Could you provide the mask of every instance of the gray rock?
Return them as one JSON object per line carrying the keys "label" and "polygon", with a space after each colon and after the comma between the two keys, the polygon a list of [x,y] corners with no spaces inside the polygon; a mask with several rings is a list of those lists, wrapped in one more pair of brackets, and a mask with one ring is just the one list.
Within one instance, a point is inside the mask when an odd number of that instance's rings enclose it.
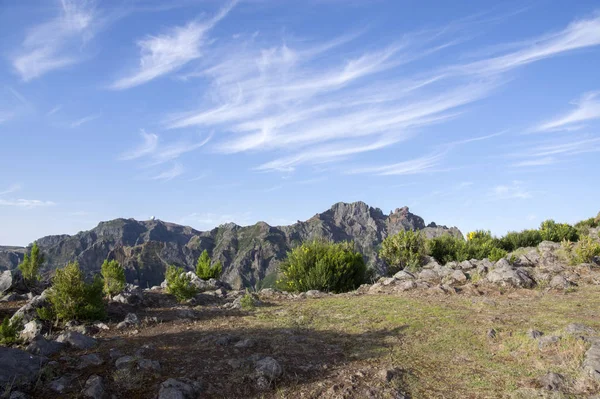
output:
{"label": "gray rock", "polygon": [[39,335],[42,331],[43,326],[41,322],[36,319],[33,319],[24,325],[23,329],[20,333],[20,338],[26,343],[32,342],[34,338]]}
{"label": "gray rock", "polygon": [[436,272],[430,269],[425,269],[418,273],[418,278],[421,280],[431,282],[435,282],[439,281],[440,277]]}
{"label": "gray rock", "polygon": [[320,298],[326,296],[326,294],[320,291],[316,290],[310,290],[306,292],[305,295],[308,298]]}
{"label": "gray rock", "polygon": [[596,334],[596,330],[593,328],[580,323],[571,323],[565,327],[565,332],[568,334],[579,336],[593,336]]}
{"label": "gray rock", "polygon": [[59,335],[56,341],[60,343],[64,343],[69,345],[77,349],[83,350],[88,349],[92,349],[98,345],[98,341],[95,339],[74,331],[68,331]]}
{"label": "gray rock", "polygon": [[117,328],[117,329],[121,329],[140,325],[140,323],[139,319],[137,315],[133,313],[128,313],[125,318],[122,322],[118,323]]}
{"label": "gray rock", "polygon": [[0,387],[3,387],[10,383],[13,387],[18,387],[30,384],[36,381],[42,366],[44,362],[44,358],[34,355],[19,349],[11,348],[0,346]]}
{"label": "gray rock", "polygon": [[539,382],[543,389],[551,391],[561,391],[565,383],[565,379],[563,375],[551,372],[548,373],[543,376],[539,378]]}
{"label": "gray rock", "polygon": [[584,372],[594,379],[600,381],[600,341],[595,341],[591,346],[585,353],[583,365],[582,365]]}
{"label": "gray rock", "polygon": [[467,282],[467,276],[460,270],[454,270],[451,275],[446,279],[448,283],[453,284],[461,284]]}
{"label": "gray rock", "polygon": [[559,342],[561,338],[562,337],[556,336],[543,336],[538,339],[538,347],[541,349],[545,348],[545,347],[553,345]]}
{"label": "gray rock", "polygon": [[161,368],[160,364],[158,361],[154,361],[149,359],[142,359],[138,361],[137,365],[140,370],[149,371],[159,372]]}
{"label": "gray rock", "polygon": [[39,295],[34,297],[26,304],[19,309],[10,319],[13,320],[18,317],[25,323],[38,318],[37,309],[50,305],[47,298],[48,294],[48,290],[46,290]]}
{"label": "gray rock", "polygon": [[64,344],[56,341],[46,339],[42,336],[38,334],[31,342],[27,347],[27,352],[37,355],[47,357],[59,352],[64,348]]}
{"label": "gray rock", "polygon": [[415,281],[411,280],[405,280],[407,281],[402,281],[397,284],[395,288],[395,291],[397,291],[401,292],[406,291],[417,288],[417,285]]}
{"label": "gray rock", "polygon": [[564,276],[560,275],[556,275],[550,280],[549,285],[550,288],[562,290],[570,287],[570,283],[569,282]]}
{"label": "gray rock", "polygon": [[28,395],[22,392],[18,391],[12,391],[10,394],[9,399],[28,399],[29,397]]}
{"label": "gray rock", "polygon": [[106,397],[107,395],[105,391],[104,385],[101,377],[97,375],[92,375],[86,381],[84,389],[82,393],[85,398],[101,399]]}
{"label": "gray rock", "polygon": [[103,361],[98,354],[85,354],[87,355],[80,356],[79,361],[77,368],[81,370],[82,369],[92,366],[99,366],[103,364],[104,363]]}
{"label": "gray rock", "polygon": [[66,392],[71,386],[71,379],[66,376],[62,376],[52,381],[48,384],[48,388],[53,391],[61,394]]}
{"label": "gray rock", "polygon": [[402,270],[394,274],[393,278],[396,280],[401,281],[409,280],[413,280],[415,279],[415,275],[407,271],[403,270]]}
{"label": "gray rock", "polygon": [[465,271],[473,269],[477,266],[473,265],[475,260],[472,261],[466,260],[459,263],[458,266],[460,269]]}
{"label": "gray rock", "polygon": [[132,284],[126,284],[124,290],[119,294],[112,298],[112,301],[125,304],[136,305],[143,303],[144,299],[143,292],[139,286]]}
{"label": "gray rock", "polygon": [[0,295],[10,292],[23,293],[28,292],[27,286],[26,286],[21,273],[19,269],[14,269],[12,270],[7,270],[0,272]]}
{"label": "gray rock", "polygon": [[390,277],[388,278],[382,278],[380,281],[381,285],[386,286],[392,285],[396,283],[397,281],[394,277]]}
{"label": "gray rock", "polygon": [[186,378],[177,379],[171,378],[161,383],[159,392],[158,399],[197,399],[204,388],[200,382],[191,380]]}
{"label": "gray rock", "polygon": [[496,330],[492,329],[489,329],[487,332],[487,337],[490,338],[496,338],[497,334]]}
{"label": "gray rock", "polygon": [[538,339],[544,335],[543,332],[536,330],[532,329],[527,332],[527,335],[532,339]]}
{"label": "gray rock", "polygon": [[256,346],[256,342],[252,339],[245,339],[241,340],[234,345],[236,348],[247,349],[245,348],[250,348]]}
{"label": "gray rock", "polygon": [[496,263],[496,267],[487,274],[486,279],[491,283],[509,287],[530,288],[534,286],[535,284],[534,280],[521,268],[514,268],[507,263],[506,259],[502,259]]}
{"label": "gray rock", "polygon": [[550,241],[542,241],[538,246],[538,250],[543,253],[546,252],[553,252],[557,250],[561,247],[559,243],[557,243]]}
{"label": "gray rock", "polygon": [[135,357],[131,356],[121,356],[123,357],[119,357],[115,362],[115,365],[116,369],[122,369],[131,368],[137,363],[137,359]]}
{"label": "gray rock", "polygon": [[276,360],[271,357],[265,357],[255,362],[255,371],[259,377],[261,376],[266,378],[270,381],[273,381],[280,377],[283,373],[283,371],[280,365]]}

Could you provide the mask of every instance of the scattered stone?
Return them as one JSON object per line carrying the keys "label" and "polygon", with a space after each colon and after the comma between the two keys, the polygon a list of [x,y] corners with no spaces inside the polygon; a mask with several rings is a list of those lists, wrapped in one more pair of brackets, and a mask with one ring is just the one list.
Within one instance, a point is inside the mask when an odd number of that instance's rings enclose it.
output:
{"label": "scattered stone", "polygon": [[191,380],[186,378],[177,379],[171,378],[161,383],[159,392],[158,399],[196,399],[203,390],[202,384],[200,382]]}
{"label": "scattered stone", "polygon": [[390,277],[388,278],[383,278],[380,280],[382,285],[385,286],[387,286],[395,284],[397,281],[394,277]]}
{"label": "scattered stone", "polygon": [[91,375],[86,382],[83,392],[83,396],[87,398],[100,399],[106,397],[106,394],[103,382],[101,377],[97,375]]}
{"label": "scattered stone", "polygon": [[496,263],[495,268],[488,273],[486,277],[488,282],[507,287],[532,288],[535,284],[535,281],[521,268],[513,268],[506,259],[501,259]]}
{"label": "scattered stone", "polygon": [[123,321],[117,324],[117,329],[122,329],[134,326],[136,326],[140,325],[140,322],[138,316],[134,313],[128,313]]}
{"label": "scattered stone", "polygon": [[418,273],[418,278],[421,280],[431,282],[435,282],[439,280],[440,279],[438,273],[437,273],[433,270],[429,269],[425,269]]}
{"label": "scattered stone", "polygon": [[104,363],[100,356],[96,354],[88,354],[81,356],[79,359],[79,363],[76,367],[81,370],[82,369],[92,366],[99,366],[103,364]]}
{"label": "scattered stone", "polygon": [[536,330],[532,329],[527,332],[527,335],[532,339],[538,339],[544,335],[543,332]]}
{"label": "scattered stone", "polygon": [[26,343],[33,341],[35,337],[39,335],[42,331],[43,326],[41,322],[37,319],[33,319],[24,325],[23,329],[20,333],[20,338]]}
{"label": "scattered stone", "polygon": [[326,294],[320,291],[316,290],[310,290],[306,292],[305,295],[308,298],[320,298],[326,296]]}
{"label": "scattered stone", "polygon": [[111,348],[109,351],[109,356],[111,360],[114,360],[118,358],[123,356],[123,354],[119,349],[115,348]]}
{"label": "scattered stone", "polygon": [[412,273],[402,270],[401,270],[394,275],[393,278],[399,281],[409,280],[413,280],[415,279],[415,275],[412,274]]}
{"label": "scattered stone", "polygon": [[225,336],[219,337],[215,342],[217,345],[222,346],[226,346],[230,344],[234,341],[234,338],[230,336],[226,335]]}
{"label": "scattered stone", "polygon": [[50,341],[46,339],[43,336],[37,335],[26,348],[27,352],[37,355],[47,357],[59,352],[65,345],[61,343],[56,341]]}
{"label": "scattered stone", "polygon": [[48,388],[55,392],[60,393],[64,393],[70,388],[71,384],[71,379],[66,376],[62,376],[54,380],[49,383]]}
{"label": "scattered stone", "polygon": [[0,346],[0,388],[12,383],[12,387],[17,387],[35,382],[39,374],[41,367],[45,359],[22,350]]}
{"label": "scattered stone", "polygon": [[102,322],[97,322],[92,325],[99,330],[106,330],[104,331],[110,330],[109,326],[106,324]]}
{"label": "scattered stone", "polygon": [[596,340],[592,345],[587,351],[584,356],[583,369],[588,375],[596,380],[600,381],[600,340]]}
{"label": "scattered stone", "polygon": [[551,391],[561,391],[565,383],[565,379],[563,375],[551,372],[549,372],[545,375],[539,378],[539,382],[543,388],[543,389]]}
{"label": "scattered stone", "polygon": [[143,293],[140,287],[133,284],[126,284],[124,290],[119,294],[112,298],[112,301],[125,304],[136,305],[142,304],[144,300]]}
{"label": "scattered stone", "polygon": [[489,329],[487,332],[487,337],[492,339],[495,338],[496,338],[497,334],[496,330],[492,329]]}
{"label": "scattered stone", "polygon": [[568,334],[580,336],[594,336],[596,333],[595,329],[580,323],[574,323],[567,325],[565,328],[565,332]]}
{"label": "scattered stone", "polygon": [[135,363],[136,365],[137,360],[135,357],[131,356],[121,356],[123,357],[119,357],[115,362],[115,365],[116,369],[121,369],[130,368],[134,366]]}
{"label": "scattered stone", "polygon": [[16,318],[20,318],[23,323],[27,323],[32,320],[38,318],[37,309],[47,306],[49,304],[47,299],[48,291],[46,290],[39,295],[32,298],[28,303],[23,306],[11,317],[11,321],[14,321]]}
{"label": "scattered stone", "polygon": [[277,361],[271,357],[265,357],[255,362],[255,370],[258,376],[266,377],[270,382],[275,380],[283,374],[283,370]]}
{"label": "scattered stone", "polygon": [[148,371],[152,371],[159,372],[161,368],[160,363],[157,361],[146,359],[140,359],[137,364],[139,369],[141,370]]}
{"label": "scattered stone", "polygon": [[254,347],[256,345],[256,341],[248,338],[246,339],[241,340],[234,345],[237,348],[243,349],[250,348]]}
{"label": "scattered stone", "polygon": [[395,290],[400,292],[407,291],[418,287],[416,282],[412,280],[405,280],[407,281],[402,281],[396,285]]}
{"label": "scattered stone", "polygon": [[538,345],[539,349],[542,349],[548,346],[555,344],[560,341],[561,337],[557,336],[543,336],[538,339]]}
{"label": "scattered stone", "polygon": [[549,285],[550,288],[555,289],[561,290],[568,289],[571,285],[569,281],[562,275],[556,275],[550,280]]}
{"label": "scattered stone", "polygon": [[63,333],[59,335],[56,341],[60,343],[64,343],[81,350],[92,349],[98,345],[98,341],[95,339],[74,331],[69,331]]}

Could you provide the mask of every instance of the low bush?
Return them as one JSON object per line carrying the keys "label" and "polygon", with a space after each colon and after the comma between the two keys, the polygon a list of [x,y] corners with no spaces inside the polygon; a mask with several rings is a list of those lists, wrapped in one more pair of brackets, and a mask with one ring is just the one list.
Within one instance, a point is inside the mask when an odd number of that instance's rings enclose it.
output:
{"label": "low bush", "polygon": [[254,298],[250,292],[246,292],[242,298],[241,298],[240,302],[242,309],[247,310],[252,310],[256,307]]}
{"label": "low bush", "polygon": [[426,253],[426,240],[422,233],[409,230],[405,231],[401,231],[397,234],[386,238],[382,243],[379,255],[388,265],[388,274],[394,274],[400,270],[406,269],[413,272],[420,270]]}
{"label": "low bush", "polygon": [[500,248],[494,247],[490,252],[488,256],[488,259],[492,262],[496,262],[503,258],[505,258],[508,254],[506,250]]}
{"label": "low bush", "polygon": [[7,316],[0,325],[0,344],[5,345],[10,345],[20,342],[19,335],[20,331],[24,328],[20,318],[16,318],[11,321]]}
{"label": "low bush", "polygon": [[104,293],[110,297],[117,295],[122,292],[125,287],[126,283],[125,272],[124,268],[115,260],[110,260],[112,261],[105,260],[101,267],[101,272],[104,282]]}
{"label": "low bush", "polygon": [[176,297],[177,300],[181,302],[193,298],[198,292],[197,288],[191,284],[191,277],[185,274],[184,268],[173,266],[169,266],[166,271],[166,275],[167,287],[166,292]]}
{"label": "low bush", "polygon": [[600,243],[596,242],[592,238],[588,236],[583,236],[577,243],[573,245],[571,254],[573,255],[573,261],[578,264],[581,263],[588,263],[592,262],[595,256],[600,256]]}
{"label": "low bush", "polygon": [[438,263],[443,264],[457,260],[464,254],[466,243],[464,239],[450,235],[441,235],[443,236],[435,237],[427,242],[428,252]]}
{"label": "low bush", "polygon": [[53,284],[49,292],[48,298],[51,305],[52,314],[60,321],[79,320],[99,320],[104,318],[106,314],[105,304],[103,300],[103,282],[100,276],[96,275],[91,283],[86,283],[82,272],[77,262],[70,262],[62,269],[57,269],[55,275],[52,280]]}
{"label": "low bush", "polygon": [[557,242],[560,242],[564,240],[575,242],[579,239],[579,235],[576,229],[572,226],[566,223],[557,223],[553,220],[549,219],[541,223],[540,230],[542,240]]}
{"label": "low bush", "polygon": [[212,278],[218,279],[222,272],[222,265],[220,261],[217,262],[211,266],[211,260],[206,250],[204,250],[200,256],[197,261],[196,271],[196,275],[200,278],[204,280],[208,280]]}
{"label": "low bush", "polygon": [[39,270],[44,261],[44,256],[40,252],[39,248],[36,242],[34,242],[29,254],[25,254],[22,262],[18,266],[19,270],[21,271],[23,276],[28,283],[34,283],[40,280],[41,276]]}
{"label": "low bush", "polygon": [[366,268],[362,254],[354,250],[354,243],[331,243],[319,240],[315,240],[301,245],[289,252],[286,260],[281,263],[280,270],[282,277],[280,287],[285,290],[302,292],[310,290],[317,290],[337,293],[351,291],[365,282]]}
{"label": "low bush", "polygon": [[542,236],[539,230],[524,230],[520,232],[510,232],[498,240],[498,246],[506,251],[510,252],[514,251],[519,248],[536,247],[543,241]]}

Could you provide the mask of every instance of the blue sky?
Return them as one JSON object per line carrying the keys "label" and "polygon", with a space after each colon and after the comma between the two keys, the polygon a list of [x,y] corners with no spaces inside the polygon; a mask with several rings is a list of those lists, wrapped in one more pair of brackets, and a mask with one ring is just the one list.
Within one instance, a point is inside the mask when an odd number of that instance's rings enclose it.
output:
{"label": "blue sky", "polygon": [[313,0],[301,1],[109,1],[59,1],[0,2],[0,55],[0,245],[26,245],[40,236],[89,230],[100,221],[119,217],[158,218],[206,230],[231,220],[244,226],[262,220],[274,225],[306,219],[339,201],[364,201],[386,212],[405,205],[428,222],[459,226],[464,232],[483,227],[497,234],[536,226],[547,217],[572,223],[600,212],[599,158],[600,148],[600,7],[596,1],[534,1],[526,2]]}

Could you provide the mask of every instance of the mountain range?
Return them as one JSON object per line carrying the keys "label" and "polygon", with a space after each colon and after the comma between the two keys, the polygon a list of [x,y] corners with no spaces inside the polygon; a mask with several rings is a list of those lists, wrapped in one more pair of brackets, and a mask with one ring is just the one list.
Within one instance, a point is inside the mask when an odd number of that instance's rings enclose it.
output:
{"label": "mountain range", "polygon": [[[325,238],[334,242],[354,241],[356,246],[363,254],[368,265],[381,274],[385,272],[386,265],[378,258],[377,250],[383,239],[402,230],[420,230],[429,238],[444,234],[463,235],[456,227],[439,226],[432,222],[426,226],[423,218],[409,212],[408,207],[399,208],[386,215],[378,208],[373,208],[363,202],[345,203],[335,203],[328,211],[320,213],[305,221],[300,221],[288,226],[271,226],[263,222],[244,227],[231,223],[224,224],[209,231],[199,231],[190,227],[158,220],[138,221],[134,219],[117,219],[100,223],[95,228],[72,235],[56,235],[43,237],[36,241],[45,257],[42,273],[47,276],[70,261],[78,261],[83,270],[89,275],[99,272],[101,265],[105,259],[116,259],[125,267],[127,281],[145,287],[159,285],[164,279],[164,273],[167,265],[177,265],[192,271],[201,252],[207,250],[214,261],[220,260],[223,265],[223,280],[235,287],[254,286],[274,279],[279,264],[293,246],[314,238]],[[0,247],[0,271],[17,267],[27,249],[23,247]]]}

